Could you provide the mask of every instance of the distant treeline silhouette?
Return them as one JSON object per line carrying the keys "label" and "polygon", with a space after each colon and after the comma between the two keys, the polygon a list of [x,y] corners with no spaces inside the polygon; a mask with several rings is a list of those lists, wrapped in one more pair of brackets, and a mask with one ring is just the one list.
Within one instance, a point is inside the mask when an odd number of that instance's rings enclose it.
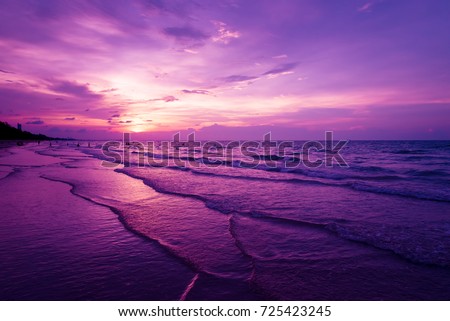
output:
{"label": "distant treeline silhouette", "polygon": [[52,138],[45,135],[39,134],[33,134],[27,131],[23,131],[13,127],[6,122],[4,122],[0,121],[0,140],[53,140],[56,138]]}

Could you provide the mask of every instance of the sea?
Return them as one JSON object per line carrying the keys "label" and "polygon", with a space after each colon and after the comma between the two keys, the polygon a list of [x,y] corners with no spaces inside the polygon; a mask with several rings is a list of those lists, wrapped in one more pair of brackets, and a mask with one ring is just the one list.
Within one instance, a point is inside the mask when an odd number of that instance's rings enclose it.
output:
{"label": "sea", "polygon": [[280,155],[273,147],[269,150],[257,146],[251,156],[229,147],[229,142],[219,142],[212,148],[165,147],[164,142],[148,144],[110,144],[106,149],[103,141],[44,141],[0,148],[0,300],[450,300],[450,141],[350,141],[339,152],[346,164],[334,162],[330,165],[306,166],[304,159],[320,160],[334,157],[327,149],[304,150],[305,142],[296,141]]}

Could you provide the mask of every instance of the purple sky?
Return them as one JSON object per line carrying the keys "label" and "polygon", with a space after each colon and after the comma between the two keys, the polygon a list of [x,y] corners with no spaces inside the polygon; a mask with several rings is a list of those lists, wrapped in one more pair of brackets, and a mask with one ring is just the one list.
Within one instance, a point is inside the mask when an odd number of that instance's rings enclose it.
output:
{"label": "purple sky", "polygon": [[450,139],[450,0],[350,0],[346,1],[314,0],[211,1],[157,0],[91,0],[87,1],[35,0],[2,0],[0,11],[0,120],[15,124],[21,122],[25,130],[54,136],[99,139],[120,137],[121,132],[135,132],[134,138],[168,138],[173,131],[195,131],[200,139],[261,139],[264,133],[272,131],[274,139],[303,139],[322,138],[325,130],[333,130],[337,138],[358,139]]}

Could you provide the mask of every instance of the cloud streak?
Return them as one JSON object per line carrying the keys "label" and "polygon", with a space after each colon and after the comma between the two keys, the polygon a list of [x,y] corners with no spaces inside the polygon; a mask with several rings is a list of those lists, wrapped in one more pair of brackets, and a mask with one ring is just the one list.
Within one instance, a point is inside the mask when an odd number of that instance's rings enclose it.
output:
{"label": "cloud streak", "polygon": [[15,74],[13,72],[1,69],[0,68],[0,72],[2,73],[11,74]]}
{"label": "cloud streak", "polygon": [[179,41],[193,40],[197,40],[200,41],[205,40],[209,38],[209,36],[200,30],[196,29],[192,27],[187,26],[185,27],[168,27],[163,29],[163,33],[169,36],[174,38]]}
{"label": "cloud streak", "polygon": [[221,80],[227,83],[240,82],[245,81],[249,81],[257,79],[258,77],[253,76],[237,75],[232,75],[222,78],[221,79]]}
{"label": "cloud streak", "polygon": [[276,67],[265,72],[261,75],[276,75],[281,74],[292,71],[293,70],[297,67],[298,63],[287,63],[276,66]]}
{"label": "cloud streak", "polygon": [[64,80],[60,81],[55,81],[47,87],[51,90],[58,93],[66,94],[80,98],[88,98],[93,99],[91,98],[98,99],[102,96],[93,92],[89,89],[88,84],[79,84],[75,82]]}
{"label": "cloud streak", "polygon": [[182,93],[189,94],[207,95],[211,94],[210,93],[210,91],[206,90],[199,89],[195,90],[190,90],[185,89],[181,90]]}
{"label": "cloud streak", "polygon": [[241,34],[237,31],[235,31],[229,28],[226,23],[219,21],[213,21],[213,23],[216,27],[217,31],[216,35],[211,38],[215,42],[224,43],[222,44],[227,44],[233,39],[235,39],[240,38]]}
{"label": "cloud streak", "polygon": [[30,121],[26,122],[26,124],[33,125],[40,125],[44,124],[44,121],[40,120],[33,120],[35,121]]}
{"label": "cloud streak", "polygon": [[161,98],[151,99],[147,100],[150,101],[156,101],[173,102],[179,100],[179,99],[171,95],[167,96],[165,96]]}

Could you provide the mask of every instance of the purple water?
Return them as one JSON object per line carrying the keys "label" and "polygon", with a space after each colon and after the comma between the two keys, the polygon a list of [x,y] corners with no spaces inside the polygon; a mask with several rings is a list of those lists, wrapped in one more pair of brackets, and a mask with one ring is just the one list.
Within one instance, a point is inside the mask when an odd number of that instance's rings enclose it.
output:
{"label": "purple water", "polygon": [[[2,150],[0,154],[0,261],[0,299],[9,300],[30,299],[211,300],[310,300],[450,300],[450,141],[392,142],[350,142],[342,153],[349,164],[348,168],[283,168],[284,159],[276,160],[273,168],[262,165],[252,169],[241,162],[240,167],[224,166],[214,168],[206,166],[135,167],[139,154],[133,154],[130,167],[105,168],[100,165],[104,157],[98,147],[55,145],[29,145]],[[151,152],[163,160],[172,156],[158,149]],[[291,152],[295,158],[298,154],[295,147]]]}

